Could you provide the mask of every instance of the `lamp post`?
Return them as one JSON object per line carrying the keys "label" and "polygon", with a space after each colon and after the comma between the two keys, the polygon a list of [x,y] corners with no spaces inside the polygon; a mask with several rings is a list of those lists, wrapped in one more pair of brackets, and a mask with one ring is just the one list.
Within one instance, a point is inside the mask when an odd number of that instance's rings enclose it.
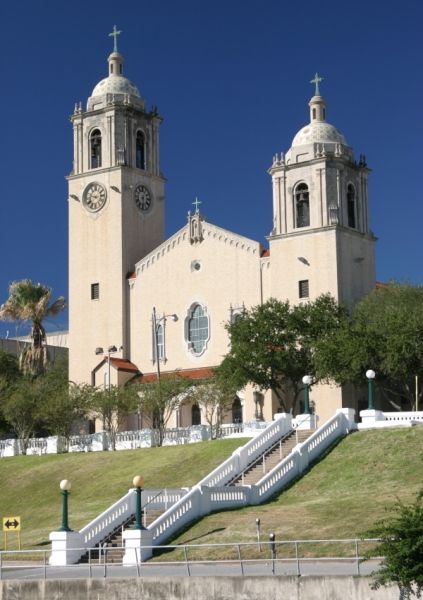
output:
{"label": "lamp post", "polygon": [[368,410],[374,410],[374,387],[375,371],[374,371],[370,369],[366,371],[366,376],[368,380]]}
{"label": "lamp post", "polygon": [[103,348],[98,346],[95,350],[95,354],[98,355],[103,355],[107,354],[108,370],[108,389],[110,392],[111,384],[111,376],[110,357],[111,355],[123,349],[123,346],[120,346],[119,350],[118,349],[115,345],[112,345],[108,347],[107,352],[104,352]]}
{"label": "lamp post", "polygon": [[302,381],[304,385],[304,414],[311,414],[310,408],[309,397],[309,387],[312,383],[313,382],[313,378],[309,375],[305,375],[302,379]]}
{"label": "lamp post", "polygon": [[162,323],[165,323],[166,319],[168,318],[175,322],[179,319],[176,314],[170,314],[157,318],[156,309],[157,308],[153,307],[152,316],[153,327],[154,333],[154,349],[156,362],[157,376],[158,381],[160,382],[161,373],[160,372],[160,362],[159,349],[158,338],[159,328]]}
{"label": "lamp post", "polygon": [[133,484],[136,490],[136,508],[135,512],[136,520],[134,528],[136,530],[143,530],[142,521],[141,498],[142,487],[144,483],[143,477],[138,475],[133,478]]}
{"label": "lamp post", "polygon": [[68,497],[71,487],[71,482],[65,479],[60,482],[60,487],[62,494],[63,499],[62,504],[62,524],[58,531],[68,532],[73,531],[69,528],[68,521]]}

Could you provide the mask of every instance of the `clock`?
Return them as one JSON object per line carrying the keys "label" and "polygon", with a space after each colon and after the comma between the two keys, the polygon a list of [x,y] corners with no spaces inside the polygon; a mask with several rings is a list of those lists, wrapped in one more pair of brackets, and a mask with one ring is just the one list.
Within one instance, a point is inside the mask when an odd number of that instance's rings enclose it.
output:
{"label": "clock", "polygon": [[135,203],[139,210],[143,212],[147,211],[151,208],[152,202],[152,197],[151,193],[148,188],[143,185],[138,185],[135,189],[134,193],[134,197]]}
{"label": "clock", "polygon": [[91,212],[96,212],[100,210],[104,205],[106,201],[107,197],[106,191],[104,187],[100,184],[95,182],[89,184],[86,188],[83,195],[83,203],[86,208]]}

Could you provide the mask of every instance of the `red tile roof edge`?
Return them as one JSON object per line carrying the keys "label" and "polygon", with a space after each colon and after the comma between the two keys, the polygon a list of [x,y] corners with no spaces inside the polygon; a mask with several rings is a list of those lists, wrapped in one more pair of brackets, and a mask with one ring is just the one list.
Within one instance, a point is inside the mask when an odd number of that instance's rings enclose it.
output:
{"label": "red tile roof edge", "polygon": [[[201,368],[162,372],[161,374],[162,376],[179,374],[182,378],[191,379],[199,379],[206,378],[211,376],[215,367],[203,367]],[[153,373],[144,373],[132,380],[139,383],[150,383],[157,380],[157,373],[151,372]]]}

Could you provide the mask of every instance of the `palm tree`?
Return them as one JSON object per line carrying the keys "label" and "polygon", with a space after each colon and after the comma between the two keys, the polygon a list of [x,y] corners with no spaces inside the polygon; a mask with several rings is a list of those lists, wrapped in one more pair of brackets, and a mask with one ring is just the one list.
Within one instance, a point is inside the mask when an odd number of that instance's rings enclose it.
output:
{"label": "palm tree", "polygon": [[27,375],[36,376],[45,372],[48,362],[48,354],[45,330],[43,326],[43,320],[47,317],[56,315],[65,308],[65,299],[61,296],[53,303],[49,305],[52,289],[40,283],[34,284],[29,278],[24,280],[12,282],[9,288],[9,297],[5,303],[0,306],[0,320],[21,321],[30,321],[32,325],[30,337],[31,343],[25,345],[19,358],[20,369]]}

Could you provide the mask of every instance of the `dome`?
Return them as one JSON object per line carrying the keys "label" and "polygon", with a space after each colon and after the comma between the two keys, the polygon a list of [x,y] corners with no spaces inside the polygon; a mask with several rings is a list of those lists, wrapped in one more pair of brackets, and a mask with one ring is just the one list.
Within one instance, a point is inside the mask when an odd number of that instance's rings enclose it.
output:
{"label": "dome", "polygon": [[332,125],[323,121],[312,121],[300,130],[293,139],[291,147],[299,146],[314,143],[339,143],[344,145],[348,145],[343,135]]}
{"label": "dome", "polygon": [[129,80],[125,77],[120,75],[111,75],[100,81],[94,88],[91,97],[107,94],[129,94],[141,98],[140,94],[136,86]]}

